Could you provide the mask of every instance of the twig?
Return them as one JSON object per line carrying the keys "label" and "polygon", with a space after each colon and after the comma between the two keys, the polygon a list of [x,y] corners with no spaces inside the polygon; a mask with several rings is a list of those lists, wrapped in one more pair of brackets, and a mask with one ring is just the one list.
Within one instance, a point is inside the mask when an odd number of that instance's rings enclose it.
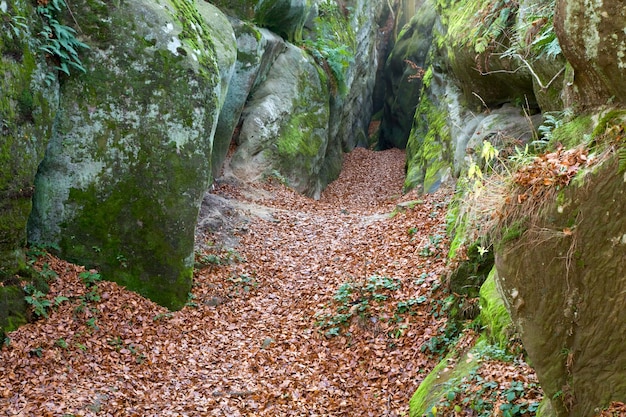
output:
{"label": "twig", "polygon": [[76,25],[77,28],[80,33],[84,33],[82,29],[78,23],[71,9],[68,1],[66,1],[65,4],[69,12],[72,19]]}
{"label": "twig", "polygon": [[478,98],[482,103],[486,109],[488,114],[489,112],[490,114],[490,110],[489,108],[485,102],[480,95],[479,96],[476,92],[472,92],[472,94]]}
{"label": "twig", "polygon": [[[510,55],[520,59],[528,69],[533,77],[537,82],[540,87],[543,91],[547,90],[554,81],[565,71],[566,67],[564,66],[558,73],[544,86],[542,81],[532,67],[524,57],[517,53],[512,55]],[[516,73],[524,67],[520,66],[514,70],[497,70],[484,72],[477,68],[474,69],[482,75],[489,75],[499,73],[512,74]]]}

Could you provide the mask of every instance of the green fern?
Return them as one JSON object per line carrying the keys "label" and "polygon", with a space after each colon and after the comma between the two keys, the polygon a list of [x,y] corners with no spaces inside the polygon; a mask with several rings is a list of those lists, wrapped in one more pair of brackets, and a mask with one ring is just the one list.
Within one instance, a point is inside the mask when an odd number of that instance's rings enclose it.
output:
{"label": "green fern", "polygon": [[67,6],[64,0],[53,0],[44,5],[37,6],[37,12],[42,18],[44,25],[39,34],[44,41],[39,47],[41,51],[57,59],[59,64],[54,68],[70,76],[70,67],[84,73],[86,71],[80,59],[79,54],[80,49],[90,49],[88,45],[78,40],[74,29],[59,22],[56,17],[58,13],[63,11]]}

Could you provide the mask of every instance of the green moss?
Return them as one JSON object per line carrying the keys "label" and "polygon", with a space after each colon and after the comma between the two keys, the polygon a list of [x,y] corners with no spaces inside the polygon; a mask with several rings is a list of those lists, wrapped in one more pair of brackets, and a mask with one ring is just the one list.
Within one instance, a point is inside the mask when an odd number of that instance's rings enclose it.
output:
{"label": "green moss", "polygon": [[604,134],[607,130],[609,128],[613,126],[623,124],[626,119],[626,110],[620,109],[612,109],[601,116],[596,126],[591,134],[594,139]]}
{"label": "green moss", "polygon": [[442,389],[443,383],[451,377],[451,371],[446,369],[458,358],[458,353],[453,351],[442,360],[437,365],[420,384],[418,388],[411,398],[409,404],[409,417],[421,417],[430,411],[442,394]]}
{"label": "green moss", "polygon": [[5,332],[9,332],[28,322],[27,317],[28,306],[25,300],[25,294],[21,288],[16,286],[8,286],[4,287],[0,286],[0,336]]}
{"label": "green moss", "polygon": [[446,112],[437,108],[429,98],[423,96],[415,115],[414,125],[407,144],[407,174],[404,186],[405,192],[421,184],[425,192],[432,192],[438,187],[442,177],[451,165],[452,161],[451,141],[449,129],[446,123],[447,119]]}
{"label": "green moss", "polygon": [[470,351],[460,355],[457,351],[453,351],[444,358],[429,374],[421,383],[409,402],[409,417],[421,417],[431,411],[441,399],[445,397],[447,393],[452,391],[460,384],[463,377],[468,376],[471,372],[476,370],[480,365],[480,360],[484,356],[483,351],[488,347],[488,343],[484,338],[480,338],[475,345]]}
{"label": "green moss", "polygon": [[[69,199],[80,203],[82,207],[73,221],[65,225],[65,232],[60,243],[61,253],[71,261],[100,271],[103,278],[114,281],[170,309],[180,309],[185,303],[192,283],[192,263],[188,256],[193,253],[193,234],[175,229],[184,224],[193,224],[197,214],[195,207],[179,208],[176,213],[177,223],[171,220],[173,215],[168,208],[176,207],[175,202],[169,200],[174,196],[160,196],[146,191],[147,183],[143,183],[141,176],[119,183],[105,195],[93,185],[84,190],[72,189]],[[172,187],[180,186],[186,171],[180,169],[178,178],[170,178]]]}
{"label": "green moss", "polygon": [[50,135],[56,110],[55,84],[51,79],[49,87],[43,82],[49,67],[45,66],[43,54],[39,53],[37,34],[41,27],[40,20],[37,16],[31,3],[23,0],[8,2],[6,13],[0,11],[0,276],[0,282],[3,276],[10,276],[23,268],[23,256],[22,249],[26,242],[26,226],[28,217],[31,211],[31,199],[37,167],[43,158]]}
{"label": "green moss", "polygon": [[564,123],[552,132],[551,146],[553,146],[557,143],[562,143],[565,148],[572,148],[580,144],[588,141],[588,136],[592,134],[594,123],[591,115],[581,115],[568,122]]}
{"label": "green moss", "polygon": [[480,289],[480,304],[481,308],[480,319],[481,323],[485,326],[487,337],[490,343],[504,350],[508,347],[510,338],[513,328],[513,324],[510,316],[502,298],[496,287],[495,277],[496,271],[495,266]]}
{"label": "green moss", "polygon": [[510,225],[504,228],[501,233],[501,237],[499,242],[496,244],[500,247],[521,237],[526,230],[526,224],[525,219],[517,220]]}
{"label": "green moss", "polygon": [[305,114],[299,113],[292,118],[287,126],[283,128],[277,143],[279,155],[286,158],[293,157],[297,155],[301,155],[307,157],[315,157],[319,153],[322,142],[321,138],[315,134],[314,130],[321,126],[319,116],[312,114]]}

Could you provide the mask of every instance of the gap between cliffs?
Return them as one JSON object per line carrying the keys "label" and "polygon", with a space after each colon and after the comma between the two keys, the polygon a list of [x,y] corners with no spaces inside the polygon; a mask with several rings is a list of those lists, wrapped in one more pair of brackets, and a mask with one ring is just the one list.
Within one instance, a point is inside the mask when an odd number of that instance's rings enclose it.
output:
{"label": "gap between cliffs", "polygon": [[220,222],[205,221],[199,228],[200,248],[193,291],[185,308],[173,313],[109,281],[85,286],[85,270],[49,256],[39,259],[58,274],[46,299],[59,302],[48,317],[24,326],[9,335],[10,344],[0,350],[0,409],[11,415],[238,416],[397,416],[408,415],[408,402],[414,391],[440,358],[431,351],[445,321],[441,311],[446,259],[445,214],[450,192],[442,191],[428,196],[402,195],[404,152],[396,149],[378,152],[358,148],[346,156],[342,173],[317,202],[296,194],[274,178],[252,186],[218,180],[209,198],[228,215]]}

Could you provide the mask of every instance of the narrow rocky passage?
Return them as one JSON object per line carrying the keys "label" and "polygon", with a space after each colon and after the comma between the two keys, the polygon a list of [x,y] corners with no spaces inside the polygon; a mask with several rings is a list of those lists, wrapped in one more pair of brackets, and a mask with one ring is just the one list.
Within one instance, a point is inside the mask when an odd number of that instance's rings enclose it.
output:
{"label": "narrow rocky passage", "polygon": [[266,207],[270,216],[256,217],[251,213],[236,229],[237,248],[225,248],[217,235],[205,234],[205,251],[197,256],[199,264],[193,294],[184,310],[172,313],[112,283],[100,282],[86,289],[84,282],[89,274],[74,266],[48,256],[43,259],[61,277],[51,283],[50,301],[61,300],[48,317],[10,333],[10,344],[0,351],[0,407],[7,415],[220,416],[407,416],[409,398],[436,360],[424,346],[443,323],[431,313],[437,309],[446,250],[444,217],[448,195],[444,192],[430,196],[402,195],[404,156],[400,150],[377,152],[358,149],[347,155],[341,177],[326,190],[319,202],[297,195],[274,180],[258,185],[262,189],[252,194],[232,185],[219,185],[214,192],[224,198],[239,200],[239,212],[248,207]]}

